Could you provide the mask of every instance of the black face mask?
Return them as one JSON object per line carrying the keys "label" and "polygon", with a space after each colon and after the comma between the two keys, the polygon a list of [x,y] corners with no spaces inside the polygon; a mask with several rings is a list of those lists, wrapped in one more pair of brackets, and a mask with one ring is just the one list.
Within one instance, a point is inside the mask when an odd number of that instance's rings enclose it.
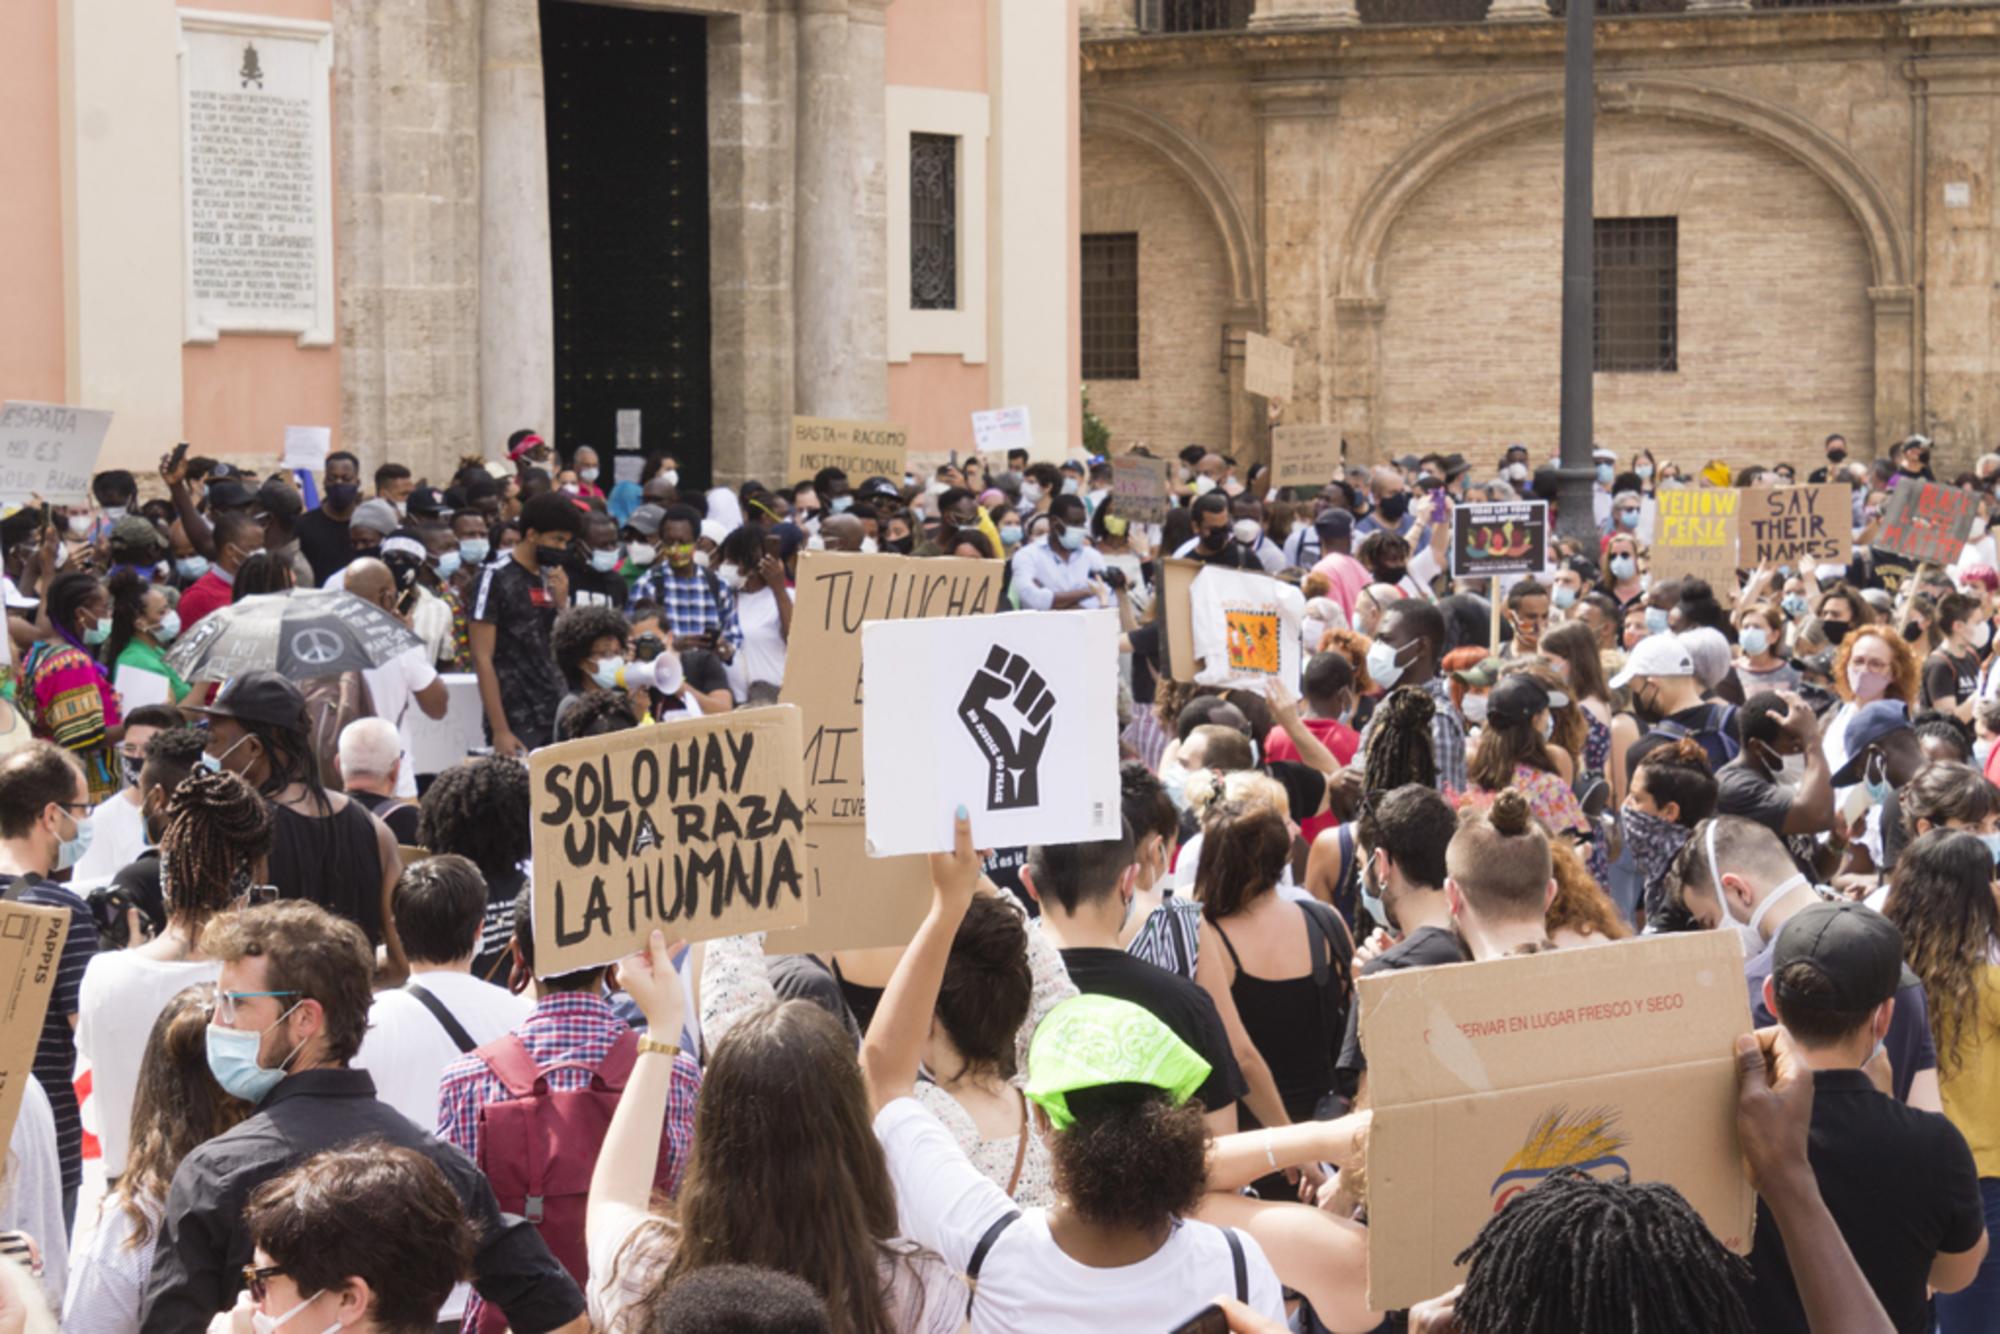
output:
{"label": "black face mask", "polygon": [[883,546],[886,551],[896,554],[911,554],[914,547],[914,537],[905,537],[898,539],[888,539],[884,541]]}
{"label": "black face mask", "polygon": [[357,560],[369,558],[379,558],[381,549],[379,544],[352,547],[351,560]]}
{"label": "black face mask", "polygon": [[1410,502],[1408,492],[1399,492],[1381,499],[1377,505],[1377,511],[1383,520],[1392,524],[1399,523],[1407,513]]}
{"label": "black face mask", "polygon": [[1918,623],[1913,621],[1902,628],[1902,636],[1906,641],[1914,643],[1923,637],[1925,629]]}
{"label": "black face mask", "polygon": [[1826,451],[1826,457],[1829,463],[1834,464],[1843,463],[1847,456],[1846,449],[1835,448]]}
{"label": "black face mask", "polygon": [[1378,582],[1391,585],[1398,585],[1407,576],[1407,568],[1403,566],[1378,566],[1376,570]]}
{"label": "black face mask", "polygon": [[1199,537],[1199,544],[1203,550],[1214,551],[1222,549],[1230,540],[1232,535],[1231,530],[1226,527],[1204,530]]}
{"label": "black face mask", "polygon": [[1829,643],[1837,646],[1843,642],[1852,627],[1850,622],[1840,621],[1822,621],[1822,629]]}
{"label": "black face mask", "polygon": [[326,494],[326,502],[332,508],[344,511],[354,506],[359,498],[359,485],[354,483],[329,484]]}

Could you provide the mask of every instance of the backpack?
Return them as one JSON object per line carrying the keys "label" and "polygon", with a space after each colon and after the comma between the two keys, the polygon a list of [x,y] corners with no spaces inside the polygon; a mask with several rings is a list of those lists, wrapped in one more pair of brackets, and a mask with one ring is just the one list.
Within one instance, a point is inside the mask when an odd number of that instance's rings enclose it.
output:
{"label": "backpack", "polygon": [[1707,706],[1708,720],[1699,730],[1690,728],[1669,718],[1660,720],[1652,725],[1646,736],[1660,736],[1676,741],[1689,737],[1701,745],[1709,760],[1711,771],[1718,770],[1736,757],[1740,750],[1740,742],[1735,733],[1735,706],[1724,703],[1712,703]]}
{"label": "backpack", "polygon": [[[637,1037],[629,1029],[620,1033],[601,1063],[565,1062],[538,1068],[519,1039],[509,1033],[473,1051],[507,1087],[509,1099],[485,1104],[479,1111],[480,1139],[477,1166],[486,1174],[501,1210],[525,1217],[537,1229],[552,1254],[581,1286],[589,1281],[584,1221],[590,1180],[612,1116],[635,1063],[638,1050]],[[589,1085],[572,1090],[551,1090],[548,1073],[567,1067],[593,1069]],[[483,1311],[478,1334],[501,1334],[508,1322],[496,1305],[488,1304]],[[671,1160],[662,1152],[655,1171],[654,1188],[664,1193],[670,1185]]]}

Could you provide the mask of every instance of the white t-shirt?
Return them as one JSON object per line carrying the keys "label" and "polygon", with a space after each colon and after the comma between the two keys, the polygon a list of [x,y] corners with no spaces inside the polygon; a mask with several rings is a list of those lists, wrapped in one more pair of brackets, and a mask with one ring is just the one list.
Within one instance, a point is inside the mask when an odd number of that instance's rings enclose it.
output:
{"label": "white t-shirt", "polygon": [[108,883],[117,872],[136,859],[146,844],[144,822],[140,807],[128,797],[128,789],[114,794],[96,807],[92,814],[93,835],[91,845],[74,869],[71,886],[80,892]]}
{"label": "white t-shirt", "polygon": [[437,671],[425,648],[418,646],[407,650],[380,667],[363,670],[363,675],[370,692],[376,716],[396,724],[402,740],[402,757],[395,796],[413,799],[418,794],[412,757],[413,716],[421,710],[414,698],[415,693],[427,688],[438,679]]}
{"label": "white t-shirt", "polygon": [[747,696],[748,685],[762,681],[775,686],[782,684],[786,662],[787,642],[781,630],[776,594],[768,587],[753,593],[738,593],[736,606],[744,642],[731,664],[732,685],[740,702]]}
{"label": "white t-shirt", "polygon": [[[1030,1209],[1000,1234],[987,1253],[978,1277],[969,1325],[974,1332],[1035,1330],[1039,1334],[1103,1334],[1107,1330],[1170,1330],[1234,1288],[1233,1262],[1223,1228],[1192,1220],[1178,1221],[1161,1249],[1137,1264],[1113,1268],[1087,1267],[1064,1253],[1049,1233],[1045,1209]],[[963,1271],[982,1237],[997,1219],[1016,1208],[1001,1187],[976,1171],[944,1126],[913,1097],[896,1099],[878,1113],[874,1123],[896,1191],[905,1235],[938,1253],[952,1268]],[[1248,1306],[1283,1326],[1286,1320],[1280,1283],[1256,1241],[1239,1233],[1248,1275]]]}
{"label": "white t-shirt", "polygon": [[[1203,836],[1198,830],[1182,847],[1168,879],[1173,888],[1191,898],[1198,874]],[[1310,894],[1296,886],[1288,860],[1274,888],[1280,897],[1289,901],[1305,901],[1311,898]]]}
{"label": "white t-shirt", "polygon": [[218,979],[220,964],[214,961],[160,961],[127,950],[101,952],[90,961],[80,986],[76,1047],[93,1072],[91,1099],[107,1178],[123,1173],[129,1149],[131,1116],[140,1066],[154,1023],[169,1001],[185,987]]}
{"label": "white t-shirt", "polygon": [[[401,988],[377,992],[370,1009],[369,1027],[352,1065],[370,1071],[379,1097],[421,1128],[433,1131],[437,1126],[439,1082],[443,1069],[462,1053],[436,1017],[420,1001]],[[525,1021],[534,1009],[529,999],[463,973],[443,970],[415,969],[410,977],[434,995],[478,1045],[494,1040]]]}
{"label": "white t-shirt", "polygon": [[12,1129],[0,1189],[0,1231],[24,1231],[34,1238],[41,1249],[45,1268],[39,1283],[53,1310],[64,1294],[68,1267],[68,1235],[63,1212],[61,1171],[54,1114],[46,1092],[40,1082],[29,1076],[25,1081],[18,1116]]}

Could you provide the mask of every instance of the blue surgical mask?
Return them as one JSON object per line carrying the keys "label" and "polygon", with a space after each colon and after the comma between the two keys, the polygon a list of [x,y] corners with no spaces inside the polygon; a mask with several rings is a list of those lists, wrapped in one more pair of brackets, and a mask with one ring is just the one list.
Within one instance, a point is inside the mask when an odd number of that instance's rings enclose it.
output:
{"label": "blue surgical mask", "polygon": [[168,644],[178,637],[181,630],[181,620],[177,610],[169,609],[153,632],[153,637],[162,645]]}
{"label": "blue surgical mask", "polygon": [[448,579],[458,572],[462,564],[462,557],[460,551],[455,550],[442,553],[437,557],[436,564],[437,573],[442,578]]}
{"label": "blue surgical mask", "polygon": [[72,837],[59,843],[54,870],[61,871],[75,866],[88,851],[94,836],[94,818],[87,815],[81,818],[69,814],[75,830]]}
{"label": "blue surgical mask", "polygon": [[579,477],[586,482],[595,482],[600,474],[600,470],[595,467],[587,467],[579,470]]}
{"label": "blue surgical mask", "polygon": [[222,760],[239,746],[249,739],[248,735],[241,737],[220,755],[213,755],[204,751],[199,757],[200,764],[210,772],[219,773],[223,768]]}
{"label": "blue surgical mask", "polygon": [[1767,631],[1761,627],[1751,626],[1743,629],[1740,633],[1740,644],[1746,655],[1755,656],[1763,654],[1770,647],[1770,637]]}
{"label": "blue surgical mask", "polygon": [[999,534],[1004,545],[1011,546],[1018,546],[1023,538],[1023,528],[1017,524],[1010,524],[1000,527]]}
{"label": "blue surgical mask", "polygon": [[625,664],[623,657],[614,656],[597,661],[592,673],[592,679],[599,686],[608,689],[618,686],[619,674],[623,671]]}
{"label": "blue surgical mask", "polygon": [[1384,901],[1379,892],[1379,887],[1372,883],[1373,856],[1369,853],[1362,863],[1359,881],[1361,903],[1373,920],[1385,929],[1394,930]]}
{"label": "blue surgical mask", "polygon": [[1636,574],[1636,559],[1627,553],[1612,556],[1609,565],[1612,576],[1620,581],[1631,579]]}
{"label": "blue surgical mask", "polygon": [[1576,589],[1568,585],[1558,584],[1552,589],[1552,603],[1558,610],[1567,610],[1575,604],[1578,594]]}
{"label": "blue surgical mask", "polygon": [[1996,865],[2000,865],[2000,832],[1979,834],[1982,841],[1986,846]]}
{"label": "blue surgical mask", "polygon": [[110,636],[112,628],[112,622],[108,617],[97,621],[82,634],[83,641],[87,646],[95,647],[104,644]]}
{"label": "blue surgical mask", "polygon": [[1638,463],[1634,469],[1636,475],[1643,480],[1650,480],[1654,474],[1654,465],[1647,463]]}
{"label": "blue surgical mask", "polygon": [[1602,485],[1610,485],[1615,478],[1615,468],[1612,464],[1600,463],[1595,468],[1597,482]]}
{"label": "blue surgical mask", "polygon": [[204,576],[210,570],[210,564],[206,557],[194,555],[189,557],[175,559],[175,570],[184,581],[192,582]]}
{"label": "blue surgical mask", "polygon": [[841,495],[833,497],[828,506],[834,514],[845,513],[851,509],[853,502],[852,497],[848,495]]}
{"label": "blue surgical mask", "polygon": [[[276,1068],[262,1067],[258,1060],[264,1031],[238,1030],[211,1023],[206,1033],[206,1057],[211,1073],[226,1092],[253,1104],[260,1102],[286,1076],[285,1068],[296,1055],[299,1047],[293,1049]],[[301,1001],[286,1009],[272,1026],[282,1025]]]}
{"label": "blue surgical mask", "polygon": [[[1864,768],[1863,783],[1871,803],[1879,807],[1885,805],[1891,797],[1892,790],[1886,774],[1886,764],[1878,754],[1870,756]],[[1878,767],[1882,772],[1879,781],[1875,776]]]}
{"label": "blue surgical mask", "polygon": [[1666,610],[1656,607],[1647,607],[1645,614],[1645,623],[1648,634],[1659,634],[1666,633],[1669,628],[1669,614]]}
{"label": "blue surgical mask", "polygon": [[459,553],[466,564],[477,566],[484,564],[490,554],[490,541],[486,538],[475,538],[471,539],[462,539],[459,544]]}
{"label": "blue surgical mask", "polygon": [[1808,613],[1808,602],[1805,596],[1801,594],[1789,594],[1782,599],[1781,606],[1786,615],[1794,619],[1801,619]]}
{"label": "blue surgical mask", "polygon": [[1620,526],[1627,530],[1636,530],[1639,526],[1641,515],[1640,510],[1628,508],[1619,512],[1617,516]]}
{"label": "blue surgical mask", "polygon": [[590,564],[592,569],[601,573],[606,573],[615,569],[619,561],[620,553],[616,548],[609,550],[593,549],[590,556]]}
{"label": "blue surgical mask", "polygon": [[1072,552],[1079,550],[1083,546],[1084,534],[1078,527],[1068,527],[1058,536],[1058,542],[1063,549]]}

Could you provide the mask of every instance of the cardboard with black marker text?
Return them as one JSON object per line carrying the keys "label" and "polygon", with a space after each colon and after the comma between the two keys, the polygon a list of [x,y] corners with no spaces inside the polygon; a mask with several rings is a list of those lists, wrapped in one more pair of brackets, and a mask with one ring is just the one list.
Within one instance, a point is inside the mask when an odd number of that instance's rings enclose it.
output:
{"label": "cardboard with black marker text", "polygon": [[854,486],[871,477],[885,477],[901,486],[907,463],[909,430],[899,423],[794,417],[787,459],[787,477],[791,482],[811,481],[820,470],[830,467],[842,469]]}
{"label": "cardboard with black marker text", "polygon": [[6,1143],[15,1122],[43,1029],[70,923],[70,913],[63,909],[0,901],[0,1040],[0,1143]]}
{"label": "cardboard with black marker text", "polygon": [[1733,932],[1694,932],[1468,964],[1388,972],[1360,979],[1357,993],[1374,1113],[1367,1151],[1369,1304],[1375,1310],[1399,1309],[1446,1291],[1466,1276],[1453,1261],[1498,1209],[1560,1167],[1674,1185],[1729,1249],[1745,1254],[1753,1237],[1754,1203],[1735,1132],[1736,1076],[1732,1042],[1751,1027],[1740,942]]}

